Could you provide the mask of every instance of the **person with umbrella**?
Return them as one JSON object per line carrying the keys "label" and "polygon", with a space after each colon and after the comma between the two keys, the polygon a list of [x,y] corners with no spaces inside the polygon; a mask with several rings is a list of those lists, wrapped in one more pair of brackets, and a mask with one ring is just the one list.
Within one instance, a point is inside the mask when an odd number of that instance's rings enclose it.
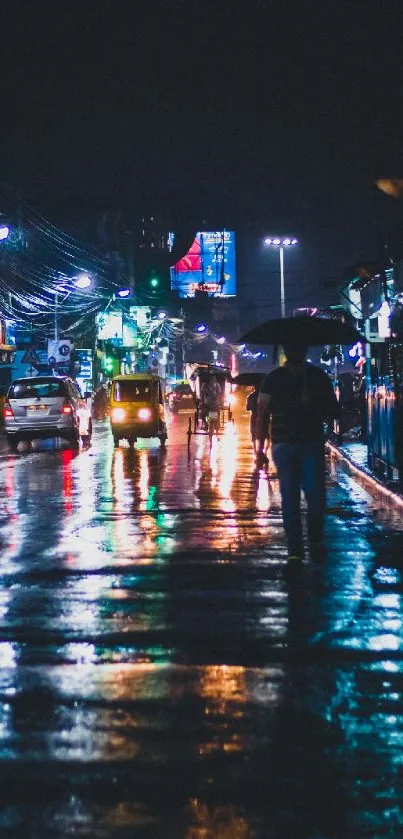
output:
{"label": "person with umbrella", "polygon": [[255,445],[256,435],[256,427],[258,404],[259,388],[259,384],[255,384],[252,391],[248,394],[246,402],[246,411],[250,413],[250,429],[251,437],[253,445]]}
{"label": "person with umbrella", "polygon": [[255,445],[256,435],[256,429],[257,407],[260,384],[265,377],[264,373],[252,371],[241,373],[231,379],[234,385],[241,386],[252,386],[252,389],[247,396],[245,408],[247,412],[250,412],[250,432],[253,445]]}
{"label": "person with umbrella", "polygon": [[264,452],[265,437],[270,439],[272,457],[279,476],[283,521],[288,543],[288,559],[302,559],[304,554],[301,513],[301,489],[305,496],[307,507],[307,520],[308,538],[313,555],[322,548],[325,504],[325,444],[324,423],[339,416],[339,407],[330,378],[323,370],[305,361],[308,345],[297,338],[282,342],[286,360],[285,364],[272,370],[264,379],[260,388],[256,428],[256,462],[259,467],[267,461]]}
{"label": "person with umbrella", "polygon": [[222,391],[220,385],[216,376],[209,375],[201,385],[200,397],[201,414],[206,430],[208,426],[207,418],[210,411],[217,412],[218,416],[222,406]]}

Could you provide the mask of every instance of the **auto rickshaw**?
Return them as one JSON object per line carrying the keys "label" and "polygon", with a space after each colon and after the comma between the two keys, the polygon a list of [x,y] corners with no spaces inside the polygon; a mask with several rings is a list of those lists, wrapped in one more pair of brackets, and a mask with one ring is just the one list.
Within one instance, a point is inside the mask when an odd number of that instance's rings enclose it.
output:
{"label": "auto rickshaw", "polygon": [[115,447],[119,446],[120,440],[125,437],[131,447],[140,438],[149,438],[158,437],[162,447],[167,441],[167,432],[165,408],[165,384],[162,378],[149,372],[134,374],[120,375],[113,378],[111,385],[109,404],[110,423]]}

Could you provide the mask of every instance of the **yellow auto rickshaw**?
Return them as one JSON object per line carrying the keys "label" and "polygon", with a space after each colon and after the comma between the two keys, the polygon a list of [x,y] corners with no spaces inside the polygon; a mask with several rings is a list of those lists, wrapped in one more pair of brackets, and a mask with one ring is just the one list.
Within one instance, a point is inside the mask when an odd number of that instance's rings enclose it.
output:
{"label": "yellow auto rickshaw", "polygon": [[167,431],[165,407],[165,384],[163,378],[148,372],[115,376],[111,384],[109,403],[109,412],[111,426],[115,447],[119,446],[120,439],[125,438],[131,447],[140,438],[147,438],[158,437],[162,447],[167,441]]}

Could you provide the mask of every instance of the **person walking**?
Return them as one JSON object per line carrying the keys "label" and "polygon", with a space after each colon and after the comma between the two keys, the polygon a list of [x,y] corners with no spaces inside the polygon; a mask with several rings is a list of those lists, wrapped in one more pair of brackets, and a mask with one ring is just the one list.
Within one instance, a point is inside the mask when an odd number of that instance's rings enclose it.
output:
{"label": "person walking", "polygon": [[100,385],[96,390],[92,402],[92,411],[94,419],[98,419],[101,420],[106,418],[108,411],[108,398],[107,393],[104,386]]}
{"label": "person walking", "polygon": [[204,426],[207,428],[207,417],[210,411],[215,411],[219,414],[222,404],[222,391],[216,376],[211,376],[206,379],[201,386],[200,397],[201,415]]}
{"label": "person walking", "polygon": [[313,557],[322,551],[325,504],[325,442],[324,423],[339,416],[339,405],[330,378],[323,370],[305,361],[308,347],[292,342],[283,345],[286,362],[269,373],[262,382],[259,395],[256,429],[256,460],[258,467],[265,462],[264,443],[266,437],[270,438],[272,458],[278,473],[281,497],[283,522],[288,544],[288,558],[302,559],[304,555],[301,507],[301,489],[306,499],[308,539]]}
{"label": "person walking", "polygon": [[255,385],[252,391],[248,394],[246,402],[246,411],[250,413],[250,432],[253,445],[255,445],[256,435],[256,426],[258,405],[259,387]]}

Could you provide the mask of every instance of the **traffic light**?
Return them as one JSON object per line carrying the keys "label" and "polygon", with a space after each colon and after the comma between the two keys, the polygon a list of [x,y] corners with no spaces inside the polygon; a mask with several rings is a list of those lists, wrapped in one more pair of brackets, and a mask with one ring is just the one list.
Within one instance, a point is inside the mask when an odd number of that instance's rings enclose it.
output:
{"label": "traffic light", "polygon": [[104,368],[105,372],[109,374],[113,372],[114,366],[114,358],[110,356],[105,356],[104,361]]}
{"label": "traffic light", "polygon": [[138,300],[141,305],[166,305],[165,301],[169,298],[171,291],[171,281],[169,269],[165,269],[157,264],[151,265],[149,264],[139,268],[136,288]]}
{"label": "traffic light", "polygon": [[149,280],[149,285],[152,291],[157,291],[159,288],[160,284],[160,280],[155,271],[153,270],[150,275]]}

